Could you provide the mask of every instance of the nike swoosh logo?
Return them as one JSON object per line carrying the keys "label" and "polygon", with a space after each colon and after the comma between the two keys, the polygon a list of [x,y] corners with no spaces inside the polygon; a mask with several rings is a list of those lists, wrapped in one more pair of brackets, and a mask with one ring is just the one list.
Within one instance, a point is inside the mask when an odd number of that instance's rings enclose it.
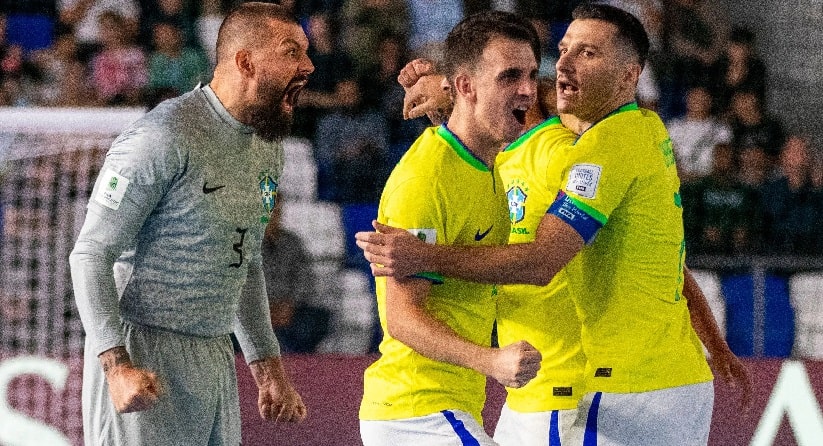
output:
{"label": "nike swoosh logo", "polygon": [[493,227],[493,225],[492,224],[485,232],[481,233],[479,229],[477,231],[475,235],[475,241],[480,241],[486,237],[489,234]]}
{"label": "nike swoosh logo", "polygon": [[209,187],[208,188],[207,183],[204,183],[202,190],[203,194],[209,194],[214,192],[225,187],[225,185],[223,185],[215,187]]}

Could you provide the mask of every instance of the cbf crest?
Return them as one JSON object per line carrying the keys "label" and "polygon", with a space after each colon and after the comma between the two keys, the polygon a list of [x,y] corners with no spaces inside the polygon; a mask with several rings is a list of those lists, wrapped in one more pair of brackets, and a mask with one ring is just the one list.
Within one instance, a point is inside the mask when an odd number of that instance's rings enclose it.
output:
{"label": "cbf crest", "polygon": [[525,218],[525,201],[527,197],[527,188],[523,182],[519,180],[515,180],[510,186],[507,191],[507,196],[510,220],[513,225],[520,222]]}
{"label": "cbf crest", "polygon": [[264,210],[264,214],[260,218],[260,222],[264,224],[268,223],[272,212],[275,206],[276,202],[278,184],[271,176],[268,172],[261,172],[258,178],[262,202]]}

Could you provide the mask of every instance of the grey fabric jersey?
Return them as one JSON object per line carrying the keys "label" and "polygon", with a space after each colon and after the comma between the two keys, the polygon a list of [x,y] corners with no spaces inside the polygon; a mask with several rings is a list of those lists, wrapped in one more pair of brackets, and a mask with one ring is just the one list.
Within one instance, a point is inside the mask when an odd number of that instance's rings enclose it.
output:
{"label": "grey fabric jersey", "polygon": [[272,209],[283,164],[282,144],[265,142],[229,114],[209,87],[202,87],[159,105],[121,134],[110,148],[92,193],[86,219],[70,258],[76,303],[85,329],[97,354],[124,343],[121,320],[192,336],[213,337],[235,332],[248,362],[280,353],[272,330],[265,291],[260,250],[262,235]]}

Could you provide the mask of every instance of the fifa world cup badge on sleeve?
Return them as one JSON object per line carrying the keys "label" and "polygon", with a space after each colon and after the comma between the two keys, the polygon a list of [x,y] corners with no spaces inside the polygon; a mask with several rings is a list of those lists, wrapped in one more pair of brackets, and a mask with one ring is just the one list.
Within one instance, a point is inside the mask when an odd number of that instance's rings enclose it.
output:
{"label": "fifa world cup badge on sleeve", "polygon": [[419,239],[426,243],[431,244],[436,244],[436,237],[437,233],[436,229],[430,228],[425,228],[423,229],[409,229],[408,232],[415,236]]}
{"label": "fifa world cup badge on sleeve", "polygon": [[103,175],[95,199],[95,201],[113,210],[118,210],[126,191],[130,181],[125,177],[110,169]]}
{"label": "fifa world cup badge on sleeve", "polygon": [[584,198],[593,199],[595,198],[602,169],[601,166],[593,164],[575,164],[571,170],[566,188],[567,192],[572,193]]}

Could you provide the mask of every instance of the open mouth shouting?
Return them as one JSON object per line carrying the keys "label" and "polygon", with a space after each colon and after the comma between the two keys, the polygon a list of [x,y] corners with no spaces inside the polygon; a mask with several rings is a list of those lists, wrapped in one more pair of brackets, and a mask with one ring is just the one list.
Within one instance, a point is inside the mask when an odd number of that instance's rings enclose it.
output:
{"label": "open mouth shouting", "polygon": [[283,105],[286,110],[293,111],[293,110],[297,103],[300,93],[307,83],[309,79],[305,76],[300,76],[291,81],[287,87],[283,97]]}
{"label": "open mouth shouting", "polygon": [[526,121],[527,107],[523,106],[517,108],[512,111],[514,117],[520,125],[525,125]]}

